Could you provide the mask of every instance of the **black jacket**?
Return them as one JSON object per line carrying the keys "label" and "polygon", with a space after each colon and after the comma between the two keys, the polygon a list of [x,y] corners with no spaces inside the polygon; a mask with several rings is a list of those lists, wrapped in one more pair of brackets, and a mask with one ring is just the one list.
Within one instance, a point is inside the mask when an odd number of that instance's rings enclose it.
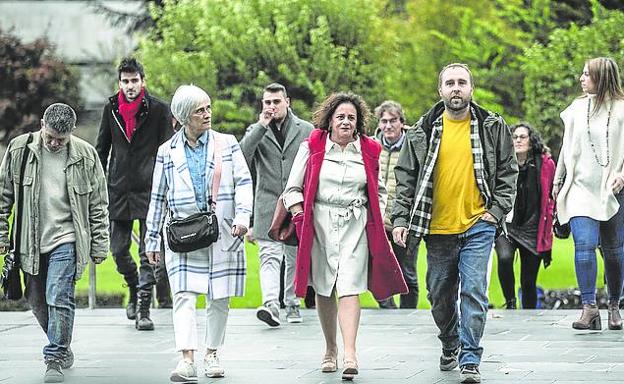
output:
{"label": "black jacket", "polygon": [[126,137],[124,120],[119,113],[118,98],[118,93],[109,98],[109,103],[104,107],[97,140],[96,147],[103,168],[108,177],[109,211],[110,220],[121,220],[146,219],[150,198],[153,169],[158,147],[172,136],[174,132],[172,127],[170,110],[167,104],[150,95],[146,91],[142,104],[138,112],[136,129],[130,142]]}

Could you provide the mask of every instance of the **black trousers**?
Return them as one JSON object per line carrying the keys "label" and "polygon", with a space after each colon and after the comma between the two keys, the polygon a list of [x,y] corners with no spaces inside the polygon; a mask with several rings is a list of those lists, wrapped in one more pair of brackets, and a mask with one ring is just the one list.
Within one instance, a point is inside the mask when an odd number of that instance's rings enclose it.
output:
{"label": "black trousers", "polygon": [[139,219],[140,227],[139,247],[140,265],[137,272],[137,265],[130,253],[130,248],[132,240],[132,232],[133,220],[111,220],[110,228],[111,240],[111,251],[117,267],[117,271],[124,276],[126,283],[130,286],[138,286],[139,290],[151,290],[156,281],[154,272],[154,268],[150,265],[145,252],[145,246],[144,242],[146,231],[146,225],[145,220]]}
{"label": "black trousers", "polygon": [[536,283],[541,262],[541,258],[533,253],[517,242],[505,236],[501,236],[496,240],[495,247],[498,259],[498,275],[500,284],[504,295],[507,302],[516,301],[515,288],[515,284],[514,265],[516,250],[518,250],[521,263],[521,277],[520,277],[522,293],[522,309],[535,309],[537,305],[537,288]]}

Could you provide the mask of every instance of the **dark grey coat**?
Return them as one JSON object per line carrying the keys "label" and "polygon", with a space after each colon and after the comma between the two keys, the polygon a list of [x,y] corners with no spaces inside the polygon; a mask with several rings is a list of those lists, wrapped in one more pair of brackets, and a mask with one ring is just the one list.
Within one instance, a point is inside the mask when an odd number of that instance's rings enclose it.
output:
{"label": "dark grey coat", "polygon": [[108,175],[109,212],[110,220],[121,220],[146,219],[150,198],[153,171],[158,147],[172,136],[174,132],[171,122],[171,115],[167,104],[150,95],[146,91],[144,100],[137,114],[137,122],[136,129],[130,142],[126,137],[124,120],[119,113],[118,101],[118,93],[109,98],[109,102],[104,107],[97,140],[96,147],[103,169]]}
{"label": "dark grey coat", "polygon": [[285,187],[296,155],[300,145],[309,135],[313,128],[312,124],[299,118],[289,109],[286,121],[286,135],[283,150],[279,145],[278,141],[270,128],[266,128],[258,123],[250,125],[240,143],[241,148],[252,174],[255,189],[254,194],[253,233],[255,238],[269,241],[268,232],[277,201]]}

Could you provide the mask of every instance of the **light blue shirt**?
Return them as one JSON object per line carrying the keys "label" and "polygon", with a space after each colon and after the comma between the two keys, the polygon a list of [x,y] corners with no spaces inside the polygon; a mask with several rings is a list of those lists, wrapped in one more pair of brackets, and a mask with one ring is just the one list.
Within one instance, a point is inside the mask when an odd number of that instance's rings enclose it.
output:
{"label": "light blue shirt", "polygon": [[183,134],[185,153],[188,167],[192,181],[197,205],[201,211],[207,211],[206,190],[206,174],[208,139],[208,131],[204,132],[197,140],[195,148],[191,147],[186,136],[186,132],[183,130]]}

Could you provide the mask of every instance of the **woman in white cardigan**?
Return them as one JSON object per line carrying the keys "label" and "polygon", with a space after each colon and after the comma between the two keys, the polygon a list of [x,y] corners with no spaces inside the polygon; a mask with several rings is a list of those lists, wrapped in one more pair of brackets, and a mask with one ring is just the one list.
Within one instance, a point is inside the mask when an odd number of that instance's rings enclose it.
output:
{"label": "woman in white cardigan", "polygon": [[[197,382],[197,374],[194,362],[194,353],[198,348],[195,304],[198,294],[206,294],[206,324],[204,372],[207,377],[223,377],[224,371],[217,356],[217,350],[223,345],[228,314],[230,296],[243,296],[246,271],[246,262],[242,237],[248,230],[253,200],[252,182],[248,168],[236,138],[231,135],[222,134],[211,129],[211,99],[202,89],[191,85],[185,85],[178,88],[172,99],[171,106],[172,114],[183,127],[171,139],[160,146],[155,163],[150,204],[147,217],[146,253],[151,263],[158,263],[162,231],[165,220],[184,218],[201,211],[207,211],[213,203],[219,226],[219,239],[209,246],[190,252],[173,252],[165,240],[165,263],[173,295],[173,320],[176,348],[182,355],[182,359],[171,374],[171,382]],[[218,184],[217,196],[212,196],[212,182],[220,163],[221,175]]]}
{"label": "woman in white cardigan", "polygon": [[571,325],[576,329],[601,329],[600,313],[596,303],[596,278],[597,272],[596,249],[600,244],[603,255],[609,295],[608,318],[608,328],[622,330],[622,322],[618,307],[619,298],[622,288],[624,249],[624,210],[620,207],[624,200],[624,177],[623,173],[624,157],[624,93],[621,88],[618,67],[613,59],[601,57],[587,60],[580,78],[583,94],[560,114],[565,126],[563,141],[555,176],[553,196],[556,200],[558,217],[562,224],[569,222],[575,246],[575,265],[577,280],[582,297],[583,309],[580,319]]}

